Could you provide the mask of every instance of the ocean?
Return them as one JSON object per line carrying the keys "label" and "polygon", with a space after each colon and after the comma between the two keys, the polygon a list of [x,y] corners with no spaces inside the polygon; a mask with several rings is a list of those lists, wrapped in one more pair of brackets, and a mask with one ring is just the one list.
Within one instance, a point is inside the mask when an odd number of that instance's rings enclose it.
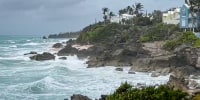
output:
{"label": "ocean", "polygon": [[115,71],[115,67],[110,66],[98,68],[88,68],[86,63],[87,59],[79,59],[75,56],[67,56],[67,60],[59,60],[57,56],[55,60],[43,61],[33,61],[29,59],[29,55],[23,55],[31,51],[35,51],[39,53],[48,52],[55,53],[55,49],[51,48],[54,43],[60,42],[65,42],[69,39],[47,39],[45,40],[38,36],[14,36],[0,35],[0,100],[64,100],[65,98],[69,98],[74,94],[82,94],[94,99],[100,97],[101,94],[109,94],[113,92],[121,83],[126,81],[131,84],[135,85],[138,83],[149,85],[161,84],[165,84],[168,80],[169,76],[162,76],[154,78],[150,76],[150,73],[142,73],[136,72],[136,74],[128,74],[129,67],[125,67],[123,72]]}

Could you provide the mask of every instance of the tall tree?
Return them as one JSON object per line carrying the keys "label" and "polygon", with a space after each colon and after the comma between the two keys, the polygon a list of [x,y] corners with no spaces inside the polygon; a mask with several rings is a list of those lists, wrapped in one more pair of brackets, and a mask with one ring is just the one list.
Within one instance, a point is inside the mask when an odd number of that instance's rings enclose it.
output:
{"label": "tall tree", "polygon": [[111,11],[110,13],[109,11],[109,19],[111,20],[112,17],[116,15]]}
{"label": "tall tree", "polygon": [[105,25],[108,19],[108,15],[109,9],[107,7],[103,7],[105,8],[102,8],[103,14],[104,23]]}
{"label": "tall tree", "polygon": [[141,14],[141,11],[144,11],[142,9],[144,8],[142,4],[140,3],[135,3],[135,5],[133,5],[134,10],[135,8],[135,13],[137,16]]}

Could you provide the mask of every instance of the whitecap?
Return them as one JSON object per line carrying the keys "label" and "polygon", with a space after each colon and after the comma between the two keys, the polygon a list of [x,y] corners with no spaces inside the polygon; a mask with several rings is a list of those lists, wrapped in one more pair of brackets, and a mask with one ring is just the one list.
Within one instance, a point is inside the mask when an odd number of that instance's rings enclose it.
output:
{"label": "whitecap", "polygon": [[11,48],[17,48],[17,45],[10,45],[12,46],[8,46]]}
{"label": "whitecap", "polygon": [[30,43],[26,43],[22,45],[26,46],[33,46],[40,45],[40,43],[36,43],[32,42]]}

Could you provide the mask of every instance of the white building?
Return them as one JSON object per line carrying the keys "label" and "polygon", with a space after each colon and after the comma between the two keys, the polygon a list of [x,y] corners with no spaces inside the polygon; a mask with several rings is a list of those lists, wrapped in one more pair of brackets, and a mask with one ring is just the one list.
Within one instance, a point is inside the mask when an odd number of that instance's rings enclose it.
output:
{"label": "white building", "polygon": [[179,24],[180,20],[180,8],[174,8],[172,9],[171,9],[163,13],[162,20],[163,23],[168,24]]}
{"label": "white building", "polygon": [[110,22],[113,23],[118,23],[122,22],[123,18],[124,20],[128,20],[135,17],[137,15],[124,14],[123,14],[119,16],[115,16],[110,19]]}

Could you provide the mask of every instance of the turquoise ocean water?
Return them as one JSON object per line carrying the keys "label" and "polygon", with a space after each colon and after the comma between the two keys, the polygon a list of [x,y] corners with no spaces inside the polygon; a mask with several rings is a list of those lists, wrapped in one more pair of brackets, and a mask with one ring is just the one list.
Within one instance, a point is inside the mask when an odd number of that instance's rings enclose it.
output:
{"label": "turquoise ocean water", "polygon": [[65,42],[69,39],[50,39],[44,40],[39,37],[35,36],[12,36],[0,35],[0,100],[64,100],[64,98],[69,98],[73,94],[81,94],[89,96],[91,98],[98,98],[102,94],[109,94],[123,82],[127,81],[133,84],[141,83],[146,85],[161,84],[166,83],[168,79],[168,76],[163,76],[155,78],[150,77],[149,73],[137,73],[133,75],[128,74],[128,67],[122,72],[116,72],[114,67],[110,67],[94,68],[86,69],[87,65],[85,63],[87,59],[80,60],[75,56],[67,56],[67,60],[59,60],[57,56],[55,60],[37,62],[39,61],[33,61],[29,59],[29,55],[23,55],[32,51],[40,53],[47,51],[53,53],[57,51],[51,47],[54,43],[61,42]]}

